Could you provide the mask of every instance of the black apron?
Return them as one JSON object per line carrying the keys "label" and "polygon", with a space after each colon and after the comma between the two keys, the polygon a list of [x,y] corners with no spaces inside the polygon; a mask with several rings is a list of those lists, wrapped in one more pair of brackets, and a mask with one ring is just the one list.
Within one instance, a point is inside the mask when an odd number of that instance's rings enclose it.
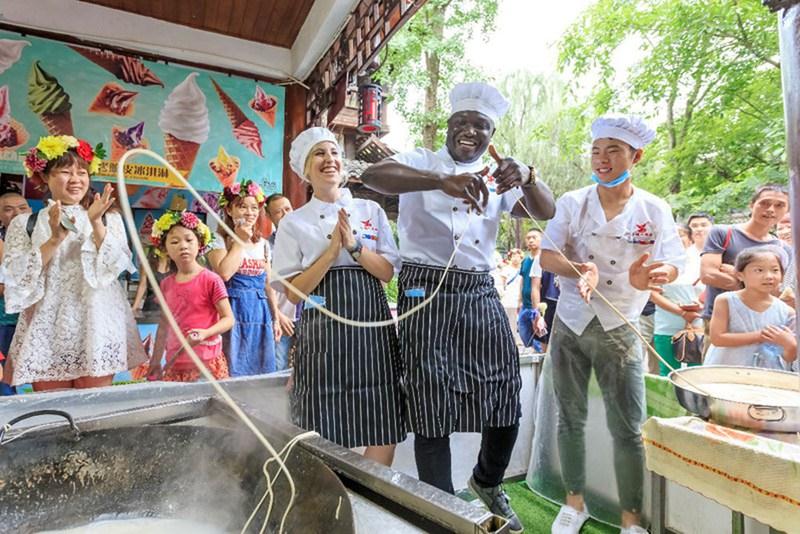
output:
{"label": "black apron", "polygon": [[[325,438],[346,447],[395,444],[405,439],[401,381],[402,371],[395,325],[376,328],[352,327],[331,319],[306,303],[297,331],[292,406],[293,421],[300,427],[316,431]],[[360,267],[337,267],[329,270],[318,287],[309,296],[332,312],[352,320],[373,322],[392,319],[385,293],[379,280]]]}
{"label": "black apron", "polygon": [[[450,269],[439,292],[429,305],[400,323],[400,344],[406,373],[404,379],[409,431],[428,437],[443,437],[455,432],[480,432],[484,426],[501,427],[517,424],[521,413],[519,397],[521,386],[518,350],[509,323],[492,278],[488,273]],[[445,268],[404,263],[399,279],[399,298],[398,313],[402,314],[431,295],[442,277]]]}

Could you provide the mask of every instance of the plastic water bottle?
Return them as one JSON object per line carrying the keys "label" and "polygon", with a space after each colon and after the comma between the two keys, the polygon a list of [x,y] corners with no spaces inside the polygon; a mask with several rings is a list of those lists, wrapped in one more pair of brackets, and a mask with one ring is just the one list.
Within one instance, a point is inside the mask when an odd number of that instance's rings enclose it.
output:
{"label": "plastic water bottle", "polygon": [[783,370],[782,360],[783,348],[773,343],[762,343],[754,355],[753,367],[773,369]]}

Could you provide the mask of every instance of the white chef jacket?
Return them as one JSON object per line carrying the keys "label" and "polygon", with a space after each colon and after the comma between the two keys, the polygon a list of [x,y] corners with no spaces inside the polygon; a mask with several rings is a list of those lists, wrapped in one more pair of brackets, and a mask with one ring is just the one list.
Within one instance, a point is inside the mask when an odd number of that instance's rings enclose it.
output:
{"label": "white chef jacket", "polygon": [[[597,185],[591,185],[565,194],[557,201],[555,217],[548,223],[542,245],[545,250],[562,250],[571,261],[596,263],[599,274],[597,290],[610,300],[630,321],[637,321],[649,297],[649,291],[638,291],[629,284],[628,271],[630,265],[644,253],[649,252],[651,256],[648,262],[662,262],[675,266],[680,271],[684,266],[685,251],[680,239],[668,204],[661,199],[637,187],[621,213],[607,222],[597,191]],[[624,321],[597,296],[592,296],[589,305],[580,297],[577,278],[561,277],[561,293],[556,311],[557,315],[573,332],[580,335],[593,318],[597,316],[604,330],[608,331],[623,325]]]}
{"label": "white chef jacket", "polygon": [[[280,222],[280,230],[277,234],[273,255],[273,270],[279,277],[292,277],[308,269],[329,246],[332,233],[337,226],[339,209],[344,208],[348,212],[352,230],[365,248],[378,253],[394,265],[395,272],[399,271],[399,255],[388,219],[383,209],[375,202],[363,199],[354,199],[348,189],[342,189],[339,199],[333,203],[325,202],[315,197],[303,206],[286,215]],[[359,265],[343,247],[332,267]],[[280,281],[272,280],[274,289],[284,291],[284,286]]]}
{"label": "white chef jacket", "polygon": [[[483,214],[478,214],[473,210],[469,211],[463,199],[453,197],[437,190],[412,192],[400,194],[398,228],[402,261],[442,267],[446,266],[460,238],[461,244],[451,266],[462,270],[490,271],[495,268],[494,254],[501,213],[512,209],[523,194],[518,186],[499,196],[495,191],[495,182],[493,177],[487,175],[484,179],[490,192],[488,204]],[[419,170],[458,174],[469,172],[479,172],[487,165],[480,159],[470,164],[462,164],[455,162],[445,147],[436,152],[421,148],[391,157],[398,162]]]}

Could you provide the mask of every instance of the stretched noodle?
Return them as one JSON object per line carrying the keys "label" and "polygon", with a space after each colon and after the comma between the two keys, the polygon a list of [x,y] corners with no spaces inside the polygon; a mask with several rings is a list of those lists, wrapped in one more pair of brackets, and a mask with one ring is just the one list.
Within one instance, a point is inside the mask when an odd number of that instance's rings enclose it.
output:
{"label": "stretched noodle", "polygon": [[[188,354],[200,372],[232,410],[268,451],[272,457],[269,461],[276,461],[280,470],[285,474],[291,490],[289,502],[280,522],[279,533],[284,532],[284,525],[296,497],[296,488],[292,477],[283,460],[270,442],[219,383],[199,358],[187,340],[166,303],[158,282],[150,266],[138,235],[125,184],[124,165],[128,158],[137,153],[142,153],[150,156],[164,164],[173,174],[179,178],[208,211],[214,217],[219,221],[218,217],[178,171],[162,157],[148,150],[134,149],[125,153],[119,160],[117,174],[118,192],[123,215],[135,250],[140,260],[141,267],[144,271],[170,327],[178,338],[184,351]],[[268,476],[266,493],[272,501],[272,481]],[[223,222],[223,227],[236,239],[241,242]],[[311,434],[306,433],[299,436],[307,437]],[[265,519],[265,525],[269,517],[269,511]],[[298,436],[295,440],[302,439]]]}

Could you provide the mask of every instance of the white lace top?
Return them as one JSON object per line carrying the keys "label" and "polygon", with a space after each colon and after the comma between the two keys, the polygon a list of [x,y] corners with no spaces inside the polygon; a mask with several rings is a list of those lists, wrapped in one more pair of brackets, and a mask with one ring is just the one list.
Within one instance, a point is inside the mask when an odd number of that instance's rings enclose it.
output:
{"label": "white lace top", "polygon": [[10,225],[6,237],[3,267],[5,282],[6,309],[10,312],[22,312],[9,352],[13,367],[13,384],[17,385],[36,381],[69,380],[87,376],[105,376],[140,365],[145,359],[142,343],[125,294],[117,278],[125,270],[134,270],[122,220],[115,212],[106,215],[107,233],[99,251],[93,242],[87,213],[81,206],[64,206],[66,213],[75,220],[79,233],[69,233],[56,252],[47,267],[43,269],[40,248],[51,236],[47,206],[41,210],[31,237],[26,228],[29,215],[18,215]]}

